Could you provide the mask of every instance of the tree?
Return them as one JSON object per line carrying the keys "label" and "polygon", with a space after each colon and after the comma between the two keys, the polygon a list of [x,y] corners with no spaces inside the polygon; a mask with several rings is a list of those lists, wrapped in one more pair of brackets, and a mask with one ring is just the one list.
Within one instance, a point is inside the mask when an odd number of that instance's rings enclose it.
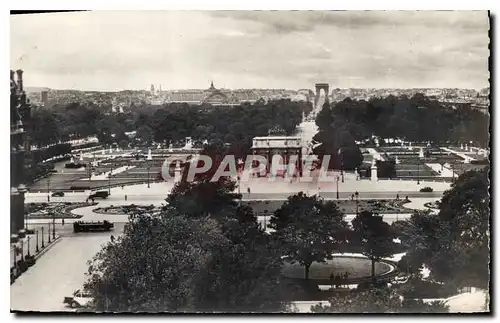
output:
{"label": "tree", "polygon": [[408,254],[412,259],[416,258],[430,269],[432,279],[448,283],[459,288],[470,286],[487,289],[490,275],[489,264],[490,239],[489,232],[490,209],[489,184],[488,176],[489,168],[478,171],[470,171],[463,174],[452,184],[452,188],[445,192],[439,206],[439,214],[426,217],[416,215],[411,219],[412,229],[408,234],[409,238],[418,243],[412,243]]}
{"label": "tree", "polygon": [[147,125],[143,125],[137,129],[136,138],[138,140],[143,144],[147,146],[151,145],[153,141],[153,130]]}
{"label": "tree", "polygon": [[333,252],[339,250],[339,247],[346,242],[349,231],[348,224],[343,219],[344,215],[339,211],[335,203],[328,201],[322,201],[316,196],[307,196],[301,192],[296,195],[289,197],[285,203],[271,216],[269,227],[275,230],[272,234],[274,238],[279,244],[284,255],[290,262],[297,262],[305,268],[305,280],[309,279],[309,270],[311,265],[314,261],[319,262],[325,262],[326,259],[331,259]]}
{"label": "tree", "polygon": [[194,297],[197,284],[202,280],[206,265],[212,254],[227,243],[216,223],[211,219],[190,220],[176,214],[166,213],[162,216],[156,217],[141,215],[134,216],[126,227],[123,235],[106,245],[94,258],[90,264],[87,281],[85,287],[93,296],[92,310],[99,311],[129,312],[140,311],[154,312],[169,311],[196,311]]}
{"label": "tree", "polygon": [[393,241],[394,235],[390,225],[384,221],[382,216],[375,215],[370,211],[362,211],[352,220],[354,241],[361,249],[363,255],[367,256],[372,262],[371,270],[372,280],[375,281],[375,262],[385,257],[391,256],[393,253]]}
{"label": "tree", "polygon": [[[233,192],[236,190],[236,183],[230,178],[226,177],[222,177],[215,181],[212,180],[219,166],[225,155],[225,149],[219,145],[209,145],[204,148],[200,154],[208,156],[212,159],[213,163],[211,168],[206,172],[195,177],[191,183],[184,179],[184,180],[176,184],[169,195],[166,200],[169,205],[178,209],[183,214],[199,217],[209,215],[221,215],[220,211],[229,206],[236,207],[237,199],[241,196]],[[185,177],[189,172],[189,168],[184,171]]]}
{"label": "tree", "polygon": [[[241,210],[221,222],[206,217],[202,218],[186,217],[171,207],[164,209],[160,215],[137,214],[132,216],[122,236],[109,243],[95,256],[90,265],[85,288],[90,291],[94,299],[88,310],[95,311],[133,312],[137,311],[154,312],[176,311],[231,312],[273,312],[287,310],[283,295],[282,262],[278,251],[248,214],[248,210]],[[237,218],[247,218],[243,224],[238,222]]]}
{"label": "tree", "polygon": [[403,300],[399,295],[386,288],[384,289],[373,289],[365,291],[354,291],[345,295],[338,295],[329,300],[330,304],[329,306],[316,305],[311,307],[312,312],[317,313],[448,313],[448,308],[443,302],[433,302],[430,304],[426,304],[421,301],[413,300]]}

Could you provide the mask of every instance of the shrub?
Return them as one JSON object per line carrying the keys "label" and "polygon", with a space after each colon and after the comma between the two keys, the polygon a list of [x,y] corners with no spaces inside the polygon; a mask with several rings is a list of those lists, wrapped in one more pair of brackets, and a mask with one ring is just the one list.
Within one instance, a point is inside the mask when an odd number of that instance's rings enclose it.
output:
{"label": "shrub", "polygon": [[421,188],[420,191],[421,192],[433,192],[433,189],[430,187],[423,187],[425,188]]}

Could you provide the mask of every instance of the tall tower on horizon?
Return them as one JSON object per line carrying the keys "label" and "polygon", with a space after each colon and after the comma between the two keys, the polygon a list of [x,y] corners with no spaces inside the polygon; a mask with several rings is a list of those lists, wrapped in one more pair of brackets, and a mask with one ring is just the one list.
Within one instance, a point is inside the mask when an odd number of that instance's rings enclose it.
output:
{"label": "tall tower on horizon", "polygon": [[153,84],[151,84],[150,90],[150,94],[153,95],[155,94],[155,88]]}

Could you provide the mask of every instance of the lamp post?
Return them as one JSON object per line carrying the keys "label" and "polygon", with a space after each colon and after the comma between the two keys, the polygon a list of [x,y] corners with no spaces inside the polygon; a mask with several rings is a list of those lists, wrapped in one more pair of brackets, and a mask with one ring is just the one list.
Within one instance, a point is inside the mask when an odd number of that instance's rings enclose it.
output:
{"label": "lamp post", "polygon": [[48,177],[47,180],[47,202],[50,202],[50,177]]}
{"label": "lamp post", "polygon": [[51,227],[49,222],[48,227],[48,243],[51,243],[51,236],[50,231]]}
{"label": "lamp post", "polygon": [[42,249],[45,247],[44,242],[44,228],[42,225],[41,231],[42,229],[41,236],[42,240],[42,244],[41,245]]}
{"label": "lamp post", "polygon": [[112,195],[110,194],[111,182],[111,177],[113,169],[111,166],[110,171],[110,172],[108,176],[108,195]]}
{"label": "lamp post", "polygon": [[40,231],[36,230],[36,251],[38,254],[39,250],[38,235],[39,232]]}
{"label": "lamp post", "polygon": [[418,186],[420,184],[419,171],[420,162],[420,158],[418,158],[417,167],[417,182]]}
{"label": "lamp post", "polygon": [[452,184],[455,180],[455,175],[454,168],[455,166],[453,162],[451,163],[452,171]]}
{"label": "lamp post", "polygon": [[147,183],[147,187],[150,188],[150,166],[148,163],[147,170],[147,174],[148,178]]}
{"label": "lamp post", "polygon": [[240,188],[241,178],[238,174],[237,178],[238,186],[238,194],[240,201],[240,207],[242,203],[241,186]]}
{"label": "lamp post", "polygon": [[27,254],[28,258],[30,255],[30,238],[32,237],[28,236],[27,237],[27,245],[28,249]]}
{"label": "lamp post", "polygon": [[24,261],[24,243],[25,242],[21,241],[21,261]]}
{"label": "lamp post", "polygon": [[356,217],[358,214],[358,207],[359,203],[358,200],[359,194],[356,190],[355,194],[356,200]]}
{"label": "lamp post", "polygon": [[343,167],[344,169],[343,160],[343,156],[341,153],[341,180],[343,184],[344,182],[344,174]]}
{"label": "lamp post", "polygon": [[55,212],[51,213],[53,214],[53,222],[52,237],[54,241],[55,239]]}
{"label": "lamp post", "polygon": [[339,185],[338,187],[339,183],[339,177],[337,174],[336,181],[336,186],[337,190],[336,194],[336,198],[339,199]]}

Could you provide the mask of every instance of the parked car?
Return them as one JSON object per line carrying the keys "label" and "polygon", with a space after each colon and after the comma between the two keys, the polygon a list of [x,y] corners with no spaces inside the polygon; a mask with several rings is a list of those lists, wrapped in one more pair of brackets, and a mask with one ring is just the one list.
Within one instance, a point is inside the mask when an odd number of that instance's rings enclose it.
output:
{"label": "parked car", "polygon": [[55,197],[64,197],[65,194],[63,193],[65,192],[59,191],[57,192],[52,193],[52,195],[50,196]]}
{"label": "parked car", "polygon": [[73,297],[65,297],[63,301],[63,303],[67,304],[68,305],[72,308],[77,308],[85,306],[90,302],[92,301],[92,298],[90,294],[84,291],[78,290],[77,290],[73,293]]}
{"label": "parked car", "polygon": [[98,191],[94,193],[88,196],[90,197],[87,198],[91,199],[100,198],[105,199],[109,196],[109,192],[107,191]]}

